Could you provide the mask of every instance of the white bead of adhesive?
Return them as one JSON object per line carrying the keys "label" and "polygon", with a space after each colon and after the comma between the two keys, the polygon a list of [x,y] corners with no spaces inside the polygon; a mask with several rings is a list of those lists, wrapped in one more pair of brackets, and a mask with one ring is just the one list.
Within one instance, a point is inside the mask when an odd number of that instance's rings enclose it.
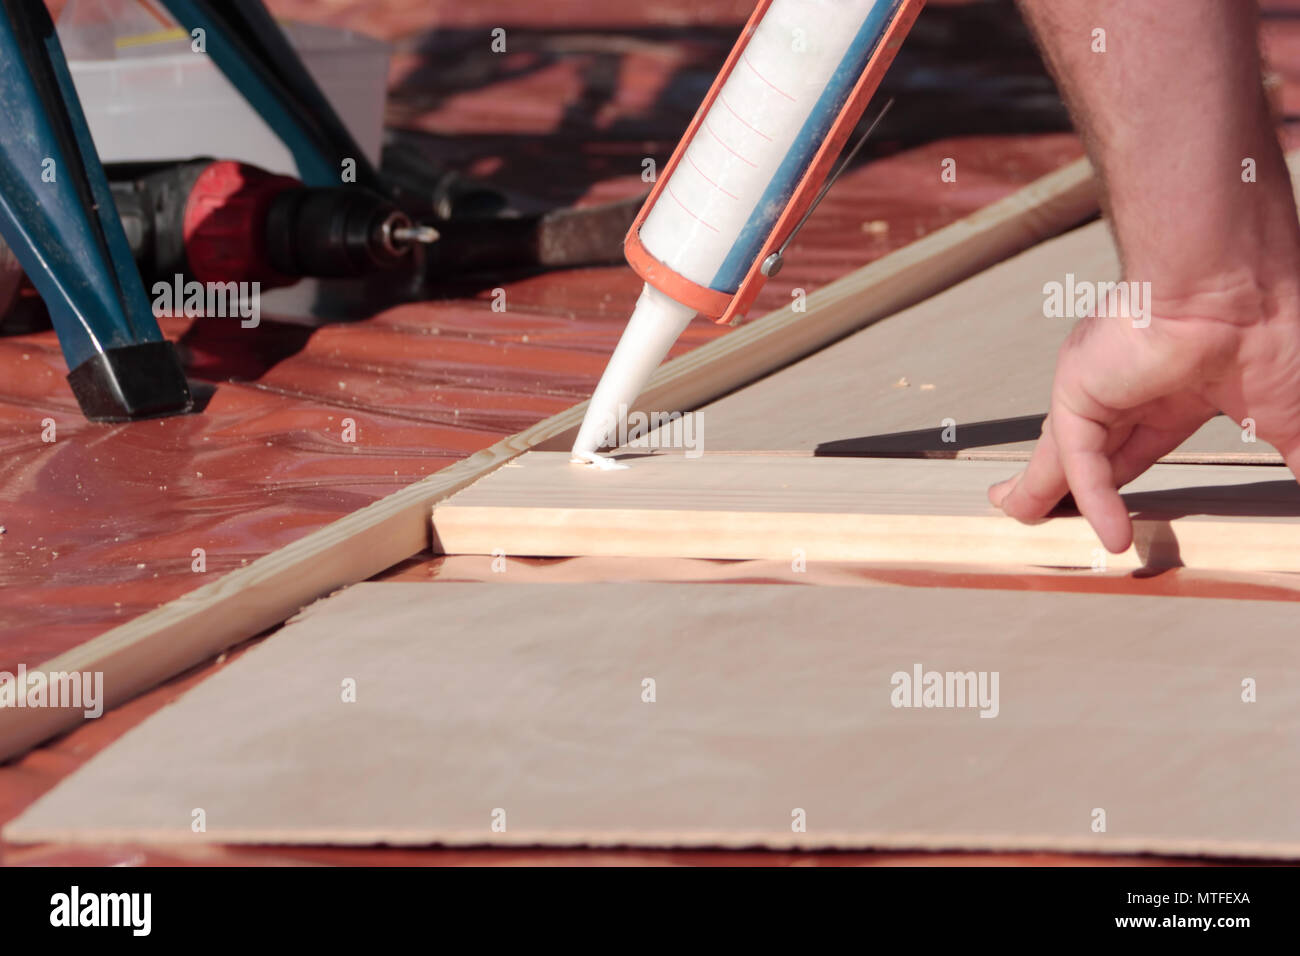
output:
{"label": "white bead of adhesive", "polygon": [[618,462],[610,458],[593,453],[581,453],[575,452],[569,463],[590,466],[602,471],[625,470],[630,466]]}

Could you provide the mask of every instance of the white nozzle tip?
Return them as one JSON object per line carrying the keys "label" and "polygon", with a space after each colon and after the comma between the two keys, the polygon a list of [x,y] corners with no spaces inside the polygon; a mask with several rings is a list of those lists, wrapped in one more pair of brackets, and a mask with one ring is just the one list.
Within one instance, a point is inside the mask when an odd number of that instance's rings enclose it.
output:
{"label": "white nozzle tip", "polygon": [[[676,340],[695,314],[694,310],[679,303],[647,284],[643,289],[631,318],[591,398],[573,448],[573,459],[589,464],[596,464],[595,450],[605,445],[608,438],[615,437],[614,445],[623,442],[617,437],[620,423]],[[606,459],[598,459],[608,463],[597,467],[620,467]]]}

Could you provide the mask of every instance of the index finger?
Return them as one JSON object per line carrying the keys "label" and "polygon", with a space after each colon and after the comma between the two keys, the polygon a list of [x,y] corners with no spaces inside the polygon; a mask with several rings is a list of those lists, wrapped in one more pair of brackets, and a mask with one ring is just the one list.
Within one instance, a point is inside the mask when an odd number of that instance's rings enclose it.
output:
{"label": "index finger", "polygon": [[1132,542],[1132,525],[1128,510],[1118,492],[1107,446],[1110,428],[1106,424],[1076,413],[1057,402],[1052,413],[1060,463],[1077,506],[1097,534],[1103,545],[1112,553],[1124,552]]}

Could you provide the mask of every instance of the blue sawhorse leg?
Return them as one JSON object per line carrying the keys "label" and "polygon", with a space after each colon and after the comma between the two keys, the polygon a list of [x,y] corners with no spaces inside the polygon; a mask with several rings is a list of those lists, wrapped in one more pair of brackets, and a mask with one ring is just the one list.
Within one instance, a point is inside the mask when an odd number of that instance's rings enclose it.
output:
{"label": "blue sawhorse leg", "polygon": [[70,370],[68,381],[87,419],[117,421],[190,411],[193,401],[173,346],[162,337],[131,253],[52,23],[42,0],[0,0],[0,108],[5,130],[0,136],[0,233],[45,301]]}

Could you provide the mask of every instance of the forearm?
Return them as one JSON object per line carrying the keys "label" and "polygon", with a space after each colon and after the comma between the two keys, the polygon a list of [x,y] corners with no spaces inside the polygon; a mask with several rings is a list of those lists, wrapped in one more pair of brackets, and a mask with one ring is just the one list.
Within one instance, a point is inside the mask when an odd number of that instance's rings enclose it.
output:
{"label": "forearm", "polygon": [[[1295,297],[1300,286],[1300,233],[1289,178],[1260,79],[1255,3],[1235,0],[1020,0],[1102,179],[1104,206],[1114,229],[1127,278],[1152,281],[1153,294],[1174,312],[1183,301],[1220,303],[1225,313],[1273,312],[1275,297]],[[1254,159],[1255,182],[1243,182],[1243,161]],[[1105,29],[1105,52],[1094,52],[1094,29]]]}

